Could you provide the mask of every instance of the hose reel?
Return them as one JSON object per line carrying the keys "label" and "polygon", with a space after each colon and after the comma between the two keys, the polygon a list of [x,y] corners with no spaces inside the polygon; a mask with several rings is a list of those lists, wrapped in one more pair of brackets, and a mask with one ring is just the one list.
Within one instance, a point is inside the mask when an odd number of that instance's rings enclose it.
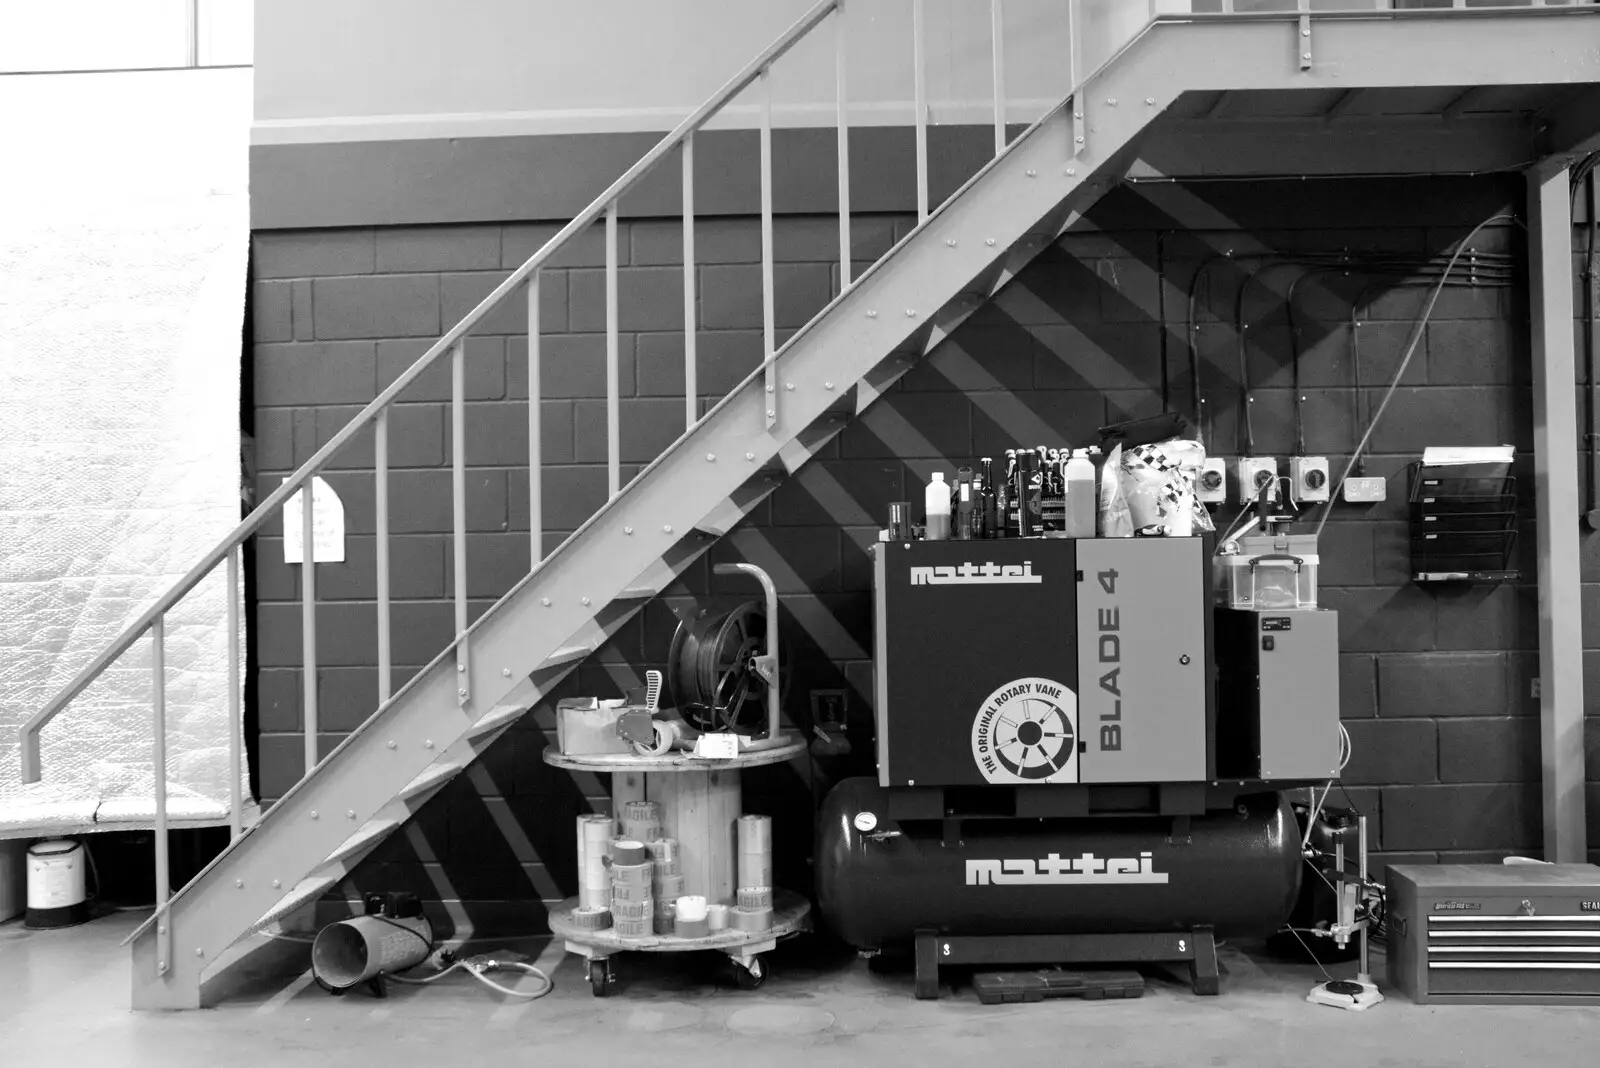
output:
{"label": "hose reel", "polygon": [[766,723],[765,705],[769,688],[776,683],[781,698],[787,695],[790,659],[787,643],[780,636],[777,679],[766,651],[766,607],[760,602],[750,601],[724,612],[700,615],[680,622],[672,640],[667,663],[667,684],[675,706],[687,722],[702,731],[728,731],[748,734],[761,729]]}

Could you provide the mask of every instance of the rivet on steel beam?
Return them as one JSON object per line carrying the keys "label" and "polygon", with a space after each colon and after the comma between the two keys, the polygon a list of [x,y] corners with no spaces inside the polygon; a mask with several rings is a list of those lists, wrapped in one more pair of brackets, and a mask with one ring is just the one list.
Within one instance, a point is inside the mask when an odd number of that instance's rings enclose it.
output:
{"label": "rivet on steel beam", "polygon": [[745,455],[745,460],[753,462],[755,458],[755,454],[752,452],[747,452]]}
{"label": "rivet on steel beam", "polygon": [[466,668],[465,664],[458,663],[457,667],[458,673],[465,672]]}
{"label": "rivet on steel beam", "polygon": [[1117,106],[1117,98],[1111,97],[1106,99],[1109,106]]}
{"label": "rivet on steel beam", "polygon": [[434,743],[432,739],[425,739],[423,744],[425,749],[430,749],[430,750],[434,747]]}
{"label": "rivet on steel beam", "polygon": [[785,387],[787,391],[794,391],[795,387],[793,382],[786,382]]}
{"label": "rivet on steel beam", "polygon": [[1156,102],[1155,97],[1145,97],[1145,103],[1150,106],[1153,106]]}
{"label": "rivet on steel beam", "polygon": [[1065,174],[1068,176],[1075,176],[1076,172],[1075,167],[1068,166],[1065,170]]}
{"label": "rivet on steel beam", "polygon": [[907,317],[915,317],[917,313],[914,309],[907,308],[905,312]]}
{"label": "rivet on steel beam", "polygon": [[352,820],[356,818],[356,812],[353,810],[347,810],[347,818],[352,819]]}
{"label": "rivet on steel beam", "polygon": [[991,247],[995,246],[996,240],[992,237],[990,237],[985,239],[986,246]]}
{"label": "rivet on steel beam", "polygon": [[[634,528],[631,526],[624,526],[624,535],[630,535],[634,532]],[[548,604],[548,601],[545,602]]]}
{"label": "rivet on steel beam", "polygon": [[947,239],[945,243],[946,243],[947,247],[956,247],[957,243],[955,239]]}
{"label": "rivet on steel beam", "polygon": [[1074,118],[1082,120],[1083,116],[1083,112],[1080,110],[1074,112]]}
{"label": "rivet on steel beam", "polygon": [[203,948],[199,947],[196,947],[193,954],[197,957],[203,957],[204,953]]}
{"label": "rivet on steel beam", "polygon": [[502,668],[502,676],[509,678],[512,674],[511,669],[507,668]]}
{"label": "rivet on steel beam", "polygon": [[673,527],[669,524],[663,526],[663,532],[669,534],[673,532]]}
{"label": "rivet on steel beam", "polygon": [[277,889],[281,888],[281,880],[275,878],[272,882],[272,888]]}
{"label": "rivet on steel beam", "polygon": [[541,599],[541,605],[547,608],[551,606],[551,600],[547,597]]}
{"label": "rivet on steel beam", "polygon": [[244,884],[242,879],[236,879],[235,884],[236,888],[243,888]]}
{"label": "rivet on steel beam", "polygon": [[1031,178],[1036,177],[1037,171],[1031,168],[1026,171],[1027,176]]}
{"label": "rivet on steel beam", "polygon": [[824,388],[830,391],[834,389],[834,383],[831,381],[826,381],[824,384]]}
{"label": "rivet on steel beam", "polygon": [[707,462],[715,462],[715,453],[707,453],[705,458]]}
{"label": "rivet on steel beam", "polygon": [[769,384],[765,386],[766,392],[771,393],[773,392],[774,388],[772,385]]}
{"label": "rivet on steel beam", "polygon": [[1075,143],[1082,144],[1085,140],[1083,136],[1080,135],[1075,137]]}
{"label": "rivet on steel beam", "polygon": [[163,960],[158,960],[158,969],[165,970],[167,966],[166,962]]}
{"label": "rivet on steel beam", "polygon": [[581,604],[586,607],[590,606],[592,600],[588,597],[582,597],[581,600]]}
{"label": "rivet on steel beam", "polygon": [[467,690],[464,688],[460,688],[458,691],[458,696],[464,698],[467,696]]}
{"label": "rivet on steel beam", "polygon": [[1309,61],[1312,59],[1312,55],[1309,51],[1302,54],[1302,59]]}
{"label": "rivet on steel beam", "polygon": [[869,309],[866,313],[868,318],[877,318],[877,311]]}
{"label": "rivet on steel beam", "polygon": [[168,929],[165,925],[158,925],[158,933],[163,935],[167,933]]}
{"label": "rivet on steel beam", "polygon": [[1310,37],[1310,32],[1309,28],[1302,28],[1300,32],[1302,37]]}
{"label": "rivet on steel beam", "polygon": [[394,740],[390,740],[386,743],[388,748],[392,750],[397,748],[397,744]]}
{"label": "rivet on steel beam", "polygon": [[319,814],[317,810],[312,810],[310,813],[310,819],[315,820],[319,818]]}

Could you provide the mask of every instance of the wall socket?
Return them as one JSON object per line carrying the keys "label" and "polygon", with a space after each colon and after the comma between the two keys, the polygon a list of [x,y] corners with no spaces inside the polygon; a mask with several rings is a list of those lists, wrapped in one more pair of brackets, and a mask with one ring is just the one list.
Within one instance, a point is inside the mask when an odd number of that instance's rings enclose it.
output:
{"label": "wall socket", "polygon": [[1297,503],[1312,503],[1329,501],[1331,488],[1329,481],[1329,465],[1327,457],[1297,457],[1290,459],[1290,470],[1289,493],[1291,500]]}
{"label": "wall socket", "polygon": [[1279,486],[1277,482],[1277,463],[1275,457],[1243,457],[1235,460],[1235,486],[1236,498],[1240,504],[1252,503],[1258,498],[1261,488],[1270,481],[1272,486],[1268,499],[1275,503],[1279,500]]}
{"label": "wall socket", "polygon": [[1345,501],[1349,503],[1373,503],[1386,501],[1386,482],[1384,478],[1370,477],[1350,478],[1345,481],[1343,491]]}
{"label": "wall socket", "polygon": [[1207,457],[1196,479],[1196,489],[1197,499],[1202,503],[1224,503],[1227,497],[1227,461],[1220,457]]}

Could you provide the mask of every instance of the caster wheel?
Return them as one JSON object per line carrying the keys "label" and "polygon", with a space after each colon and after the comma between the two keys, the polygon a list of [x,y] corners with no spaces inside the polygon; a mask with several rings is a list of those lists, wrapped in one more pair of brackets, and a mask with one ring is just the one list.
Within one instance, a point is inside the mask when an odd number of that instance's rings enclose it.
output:
{"label": "caster wheel", "polygon": [[763,985],[767,976],[767,968],[761,956],[751,957],[747,965],[735,960],[734,976],[736,984],[741,990],[754,990]]}
{"label": "caster wheel", "polygon": [[616,975],[607,959],[595,959],[588,962],[588,970],[593,996],[598,997],[606,997],[612,992],[616,984]]}

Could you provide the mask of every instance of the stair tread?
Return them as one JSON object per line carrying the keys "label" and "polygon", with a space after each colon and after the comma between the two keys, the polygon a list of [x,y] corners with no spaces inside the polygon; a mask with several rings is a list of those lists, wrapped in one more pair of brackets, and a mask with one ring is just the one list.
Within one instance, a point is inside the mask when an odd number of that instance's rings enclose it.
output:
{"label": "stair tread", "polygon": [[401,800],[409,800],[429,791],[453,778],[464,770],[467,765],[453,761],[433,764],[417,776],[402,790],[399,796]]}
{"label": "stair tread", "polygon": [[257,931],[280,919],[310,901],[320,896],[339,882],[343,873],[337,875],[333,874],[321,874],[309,876],[298,883],[266,913],[256,920],[249,928],[250,932]]}
{"label": "stair tread", "polygon": [[529,710],[529,705],[518,702],[497,705],[469,727],[469,735],[475,738],[515,721]]}
{"label": "stair tread", "polygon": [[401,820],[389,818],[376,818],[365,824],[336,848],[323,864],[327,864],[339,861],[358,851],[364,846],[391,833],[401,825]]}

